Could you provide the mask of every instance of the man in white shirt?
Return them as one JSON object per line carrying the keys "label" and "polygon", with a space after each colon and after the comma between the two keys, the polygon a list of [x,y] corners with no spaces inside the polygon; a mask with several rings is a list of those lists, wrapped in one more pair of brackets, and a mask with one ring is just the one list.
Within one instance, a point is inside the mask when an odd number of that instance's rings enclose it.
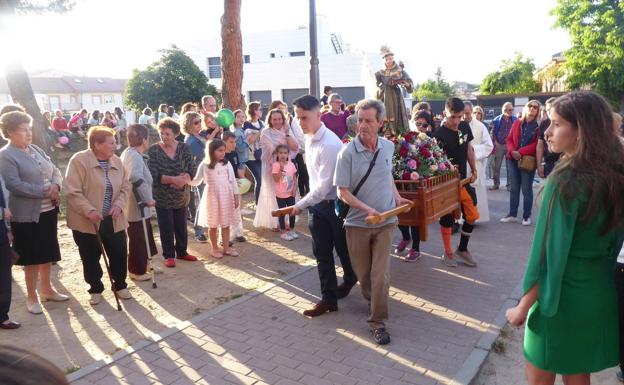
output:
{"label": "man in white shirt", "polygon": [[[309,227],[313,242],[313,253],[316,259],[321,286],[322,300],[309,310],[304,311],[304,315],[314,317],[337,310],[337,300],[346,297],[357,282],[350,260],[342,221],[335,215],[334,204],[337,194],[333,181],[337,156],[343,146],[341,140],[321,122],[320,103],[314,96],[306,95],[294,100],[296,118],[306,137],[305,146],[305,157],[310,181],[310,191],[294,206],[292,214],[297,215],[304,209],[309,209]],[[333,253],[334,247],[341,262],[344,274],[344,282],[338,286]]]}

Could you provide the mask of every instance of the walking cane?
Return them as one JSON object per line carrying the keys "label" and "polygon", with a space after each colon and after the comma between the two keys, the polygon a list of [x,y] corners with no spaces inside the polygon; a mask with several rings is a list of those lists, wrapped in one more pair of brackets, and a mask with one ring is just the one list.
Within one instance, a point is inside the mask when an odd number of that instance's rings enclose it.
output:
{"label": "walking cane", "polygon": [[153,289],[158,287],[155,280],[155,273],[152,260],[151,251],[148,234],[146,219],[144,209],[148,208],[146,203],[142,202],[142,201],[138,192],[138,188],[144,181],[141,179],[133,183],[133,191],[141,217],[142,226],[144,235],[147,257],[150,268],[150,272],[152,284]]}
{"label": "walking cane", "polygon": [[95,232],[96,238],[102,255],[104,260],[106,269],[112,286],[115,298],[117,305],[117,310],[122,311],[121,304],[118,297],[116,284],[112,277],[109,263],[107,255],[104,248],[97,224],[94,223],[93,225]]}

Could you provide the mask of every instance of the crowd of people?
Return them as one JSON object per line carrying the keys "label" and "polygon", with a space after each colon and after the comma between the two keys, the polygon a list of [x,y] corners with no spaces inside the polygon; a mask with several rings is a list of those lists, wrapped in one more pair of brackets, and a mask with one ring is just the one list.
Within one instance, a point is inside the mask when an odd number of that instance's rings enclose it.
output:
{"label": "crowd of people", "polygon": [[[157,120],[146,107],[137,124],[126,125],[122,109],[99,116],[99,111],[82,111],[66,129],[81,128],[86,118],[88,148],[73,155],[64,176],[44,150],[32,144],[32,119],[20,106],[6,105],[0,112],[0,132],[9,143],[0,150],[0,173],[7,196],[0,190],[0,329],[14,329],[21,325],[8,317],[11,295],[11,264],[24,266],[28,312],[42,314],[41,302],[71,300],[52,286],[49,268],[61,259],[57,230],[61,193],[67,197],[66,219],[79,252],[92,306],[100,303],[105,286],[99,260],[105,250],[110,266],[111,288],[118,299],[132,299],[126,277],[143,282],[164,271],[151,260],[158,252],[150,220],[155,209],[165,267],[175,268],[177,261],[195,262],[199,258],[188,253],[188,222],[192,223],[196,242],[210,242],[210,258],[238,257],[234,242],[245,242],[241,215],[254,215],[253,226],[272,229],[285,241],[297,239],[297,215],[308,209],[312,251],[317,261],[322,299],[303,314],[312,318],[338,310],[338,300],[346,297],[358,281],[369,307],[368,325],[376,344],[389,344],[391,335],[387,332],[390,254],[398,218],[391,216],[373,224],[367,220],[408,201],[399,194],[393,180],[394,130],[387,130],[386,108],[380,100],[366,99],[347,109],[340,95],[329,91],[323,101],[307,94],[293,101],[294,117],[282,100],[272,102],[264,119],[260,102],[250,102],[244,110],[235,110],[230,128],[218,125],[217,100],[210,94],[202,98],[200,106],[186,102],[177,115],[173,107],[160,105]],[[618,198],[624,189],[620,123],[605,101],[594,93],[583,91],[548,100],[544,106],[537,100],[529,100],[518,119],[507,102],[489,127],[483,122],[484,109],[454,97],[446,101],[443,121],[436,123],[428,103],[418,103],[411,112],[410,129],[434,138],[468,184],[461,191],[462,226],[457,249],[452,249],[453,214],[440,218],[440,232],[444,247],[442,262],[449,267],[478,265],[467,246],[478,223],[490,220],[486,192],[501,189],[500,166],[505,159],[508,173],[509,211],[500,221],[506,223],[517,222],[520,192],[523,197],[522,225],[531,225],[535,173],[546,180],[520,304],[508,312],[509,322],[518,325],[528,319],[525,352],[530,383],[538,383],[556,372],[582,384],[586,374],[617,363],[617,294],[612,270],[624,237],[623,227],[624,208]],[[399,226],[402,237],[395,250],[409,263],[420,259],[419,227]],[[253,208],[243,208],[242,194],[249,183],[254,180]],[[338,284],[334,260],[334,249],[344,270],[343,282]],[[566,326],[571,316],[584,328],[582,332]],[[160,140],[150,145],[149,132],[155,126]],[[276,218],[271,213],[279,208],[287,211],[287,216]],[[122,132],[127,148],[117,156]],[[51,121],[52,127],[62,126],[62,114]],[[494,184],[486,185],[488,167]],[[582,358],[592,351],[592,360]]]}

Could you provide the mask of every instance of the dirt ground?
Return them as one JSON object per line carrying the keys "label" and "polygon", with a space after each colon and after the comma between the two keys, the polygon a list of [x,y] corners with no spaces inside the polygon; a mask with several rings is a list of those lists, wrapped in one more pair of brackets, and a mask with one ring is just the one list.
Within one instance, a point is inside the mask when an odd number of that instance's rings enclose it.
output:
{"label": "dirt ground", "polygon": [[[477,376],[471,383],[471,385],[522,385],[527,383],[524,371],[525,361],[522,348],[523,344],[524,328],[517,328],[506,325],[503,330]],[[595,385],[610,385],[621,384],[615,377],[616,368],[612,368],[592,375],[591,383]],[[556,382],[559,385],[564,384],[559,376]]]}
{"label": "dirt ground", "polygon": [[[129,288],[135,299],[121,302],[125,310],[118,313],[106,274],[103,281],[107,289],[104,293],[104,299],[98,306],[91,306],[88,302],[87,284],[83,280],[81,262],[70,231],[63,220],[59,220],[59,241],[62,252],[62,261],[52,269],[53,283],[58,291],[70,296],[70,301],[58,303],[50,302],[43,304],[44,314],[32,315],[26,311],[24,275],[20,267],[13,267],[13,297],[10,314],[13,319],[22,323],[22,327],[14,331],[0,333],[0,343],[20,346],[34,351],[49,359],[68,373],[135,343],[153,333],[158,333],[182,320],[186,320],[218,305],[241,296],[298,269],[302,266],[314,264],[307,226],[307,215],[303,214],[298,219],[297,229],[300,234],[300,239],[289,242],[282,241],[277,233],[267,230],[255,230],[252,224],[254,214],[243,217],[247,242],[234,244],[241,256],[216,260],[207,256],[211,246],[195,242],[189,227],[189,253],[200,256],[200,262],[179,261],[174,269],[163,268],[165,272],[156,276],[158,288],[153,289],[150,281],[137,283],[128,278]],[[155,262],[162,266],[162,257],[156,255]],[[158,231],[156,227],[154,233],[158,239]],[[246,194],[247,201],[253,194]]]}

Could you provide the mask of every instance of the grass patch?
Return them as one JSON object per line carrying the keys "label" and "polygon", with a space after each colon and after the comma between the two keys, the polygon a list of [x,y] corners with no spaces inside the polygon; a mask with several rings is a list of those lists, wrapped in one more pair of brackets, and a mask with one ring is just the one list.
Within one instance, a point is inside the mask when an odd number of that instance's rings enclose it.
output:
{"label": "grass patch", "polygon": [[65,369],[65,374],[68,375],[77,371],[80,369],[80,366],[74,365]]}

